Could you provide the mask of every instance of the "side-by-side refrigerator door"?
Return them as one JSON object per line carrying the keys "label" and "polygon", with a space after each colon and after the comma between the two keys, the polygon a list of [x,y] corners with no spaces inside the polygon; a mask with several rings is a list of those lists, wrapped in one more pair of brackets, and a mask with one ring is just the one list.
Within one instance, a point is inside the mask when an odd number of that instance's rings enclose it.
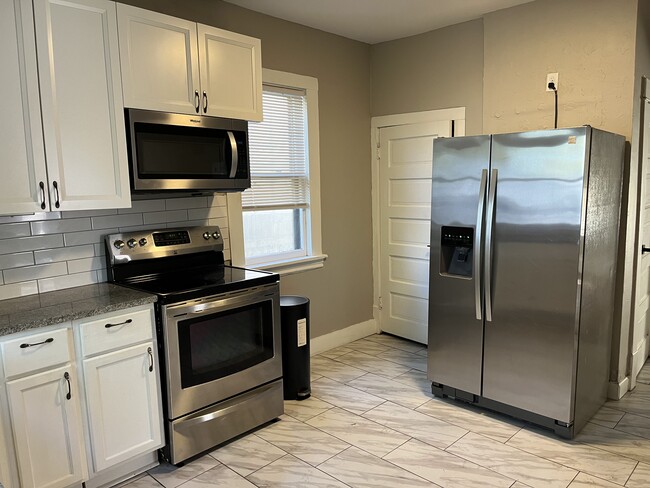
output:
{"label": "side-by-side refrigerator door", "polygon": [[483,385],[483,397],[567,423],[572,420],[573,388],[577,331],[576,311],[581,273],[581,227],[589,128],[580,128],[497,135],[492,137],[492,163],[486,217],[485,269],[486,273],[486,310]]}
{"label": "side-by-side refrigerator door", "polygon": [[482,242],[490,152],[490,136],[435,139],[433,152],[430,259],[428,358],[428,377],[432,382],[479,395],[481,391],[481,378],[483,343],[483,331]]}

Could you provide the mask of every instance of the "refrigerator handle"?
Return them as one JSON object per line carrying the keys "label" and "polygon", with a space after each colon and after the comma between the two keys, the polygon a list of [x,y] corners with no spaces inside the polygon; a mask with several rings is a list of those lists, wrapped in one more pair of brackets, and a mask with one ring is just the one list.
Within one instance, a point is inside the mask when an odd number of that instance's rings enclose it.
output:
{"label": "refrigerator handle", "polygon": [[492,265],[493,243],[493,233],[495,210],[496,188],[497,184],[498,170],[494,168],[491,173],[488,196],[486,225],[485,272],[485,309],[486,321],[492,322],[492,294],[491,290],[492,278]]}
{"label": "refrigerator handle", "polygon": [[481,264],[482,248],[483,227],[485,206],[487,183],[488,170],[483,168],[482,172],[480,184],[476,226],[474,238],[474,262],[475,278],[474,282],[475,288],[475,307],[477,320],[482,320],[482,312],[483,308],[482,303],[481,287],[482,281],[482,268]]}

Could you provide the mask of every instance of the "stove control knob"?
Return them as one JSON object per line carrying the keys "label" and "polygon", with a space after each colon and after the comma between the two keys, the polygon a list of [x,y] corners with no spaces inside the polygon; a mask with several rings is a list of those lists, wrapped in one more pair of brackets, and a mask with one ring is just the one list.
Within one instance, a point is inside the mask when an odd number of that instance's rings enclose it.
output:
{"label": "stove control knob", "polygon": [[138,242],[134,239],[129,239],[127,242],[127,244],[129,248],[133,248],[136,247],[137,243]]}
{"label": "stove control knob", "polygon": [[113,245],[114,245],[114,247],[118,249],[122,249],[123,248],[125,244],[124,241],[120,240],[116,240]]}
{"label": "stove control knob", "polygon": [[214,232],[212,235],[213,238],[216,239],[220,238],[221,236],[218,232]]}
{"label": "stove control knob", "polygon": [[209,240],[211,236],[211,234],[207,231],[203,233],[203,237],[205,240]]}
{"label": "stove control knob", "polygon": [[139,245],[141,246],[145,246],[147,243],[147,239],[145,238],[141,238],[139,241]]}

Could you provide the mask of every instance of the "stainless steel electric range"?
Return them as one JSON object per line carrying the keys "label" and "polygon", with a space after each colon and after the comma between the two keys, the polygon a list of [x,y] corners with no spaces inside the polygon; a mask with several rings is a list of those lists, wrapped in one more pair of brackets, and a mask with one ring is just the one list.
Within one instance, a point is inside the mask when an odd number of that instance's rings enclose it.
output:
{"label": "stainless steel electric range", "polygon": [[224,265],[223,238],[217,226],[140,231],[108,235],[105,239],[109,281],[157,295],[156,321],[166,424],[166,446],[162,452],[167,461],[177,464],[283,414],[283,399],[280,333],[279,278],[277,274]]}

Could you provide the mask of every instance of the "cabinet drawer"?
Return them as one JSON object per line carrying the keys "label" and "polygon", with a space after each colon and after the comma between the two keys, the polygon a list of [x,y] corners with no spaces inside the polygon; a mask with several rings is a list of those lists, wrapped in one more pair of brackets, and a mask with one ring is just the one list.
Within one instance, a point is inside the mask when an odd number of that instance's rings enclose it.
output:
{"label": "cabinet drawer", "polygon": [[70,329],[66,328],[53,331],[36,334],[8,341],[2,343],[3,360],[5,371],[5,376],[8,378],[65,363],[71,361],[70,338]]}
{"label": "cabinet drawer", "polygon": [[128,312],[117,315],[105,315],[103,318],[81,323],[81,339],[84,357],[149,340],[153,337],[151,311],[147,309],[133,312]]}

